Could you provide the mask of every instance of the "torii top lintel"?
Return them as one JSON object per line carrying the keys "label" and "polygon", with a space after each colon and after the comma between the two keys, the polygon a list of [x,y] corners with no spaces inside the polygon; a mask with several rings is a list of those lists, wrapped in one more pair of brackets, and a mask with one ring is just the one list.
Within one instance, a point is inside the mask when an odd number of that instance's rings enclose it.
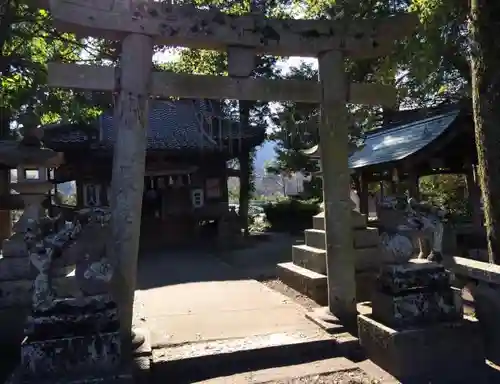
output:
{"label": "torii top lintel", "polygon": [[414,14],[401,14],[382,19],[350,21],[273,19],[266,18],[261,14],[254,13],[241,16],[228,15],[215,9],[203,10],[197,9],[193,6],[174,6],[145,0],[39,0],[40,5],[45,8],[50,1],[50,10],[57,27],[66,32],[73,32],[83,36],[92,36],[118,40],[131,33],[145,34],[154,37],[155,44],[219,50],[226,50],[228,46],[243,46],[255,48],[256,53],[269,54],[280,56],[305,56],[316,57],[322,52],[330,50],[343,50],[347,56],[355,58],[365,58],[382,56],[391,52],[394,42],[410,35],[419,21]]}

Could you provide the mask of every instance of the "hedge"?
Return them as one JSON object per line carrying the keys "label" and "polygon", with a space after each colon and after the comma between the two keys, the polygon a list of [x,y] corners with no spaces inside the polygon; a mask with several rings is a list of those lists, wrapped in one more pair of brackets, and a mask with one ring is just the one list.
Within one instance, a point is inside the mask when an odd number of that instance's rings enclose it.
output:
{"label": "hedge", "polygon": [[319,201],[315,199],[309,200],[302,200],[290,198],[269,203],[264,206],[264,211],[266,215],[266,218],[270,225],[270,230],[275,231],[300,231],[312,227],[312,217],[320,212]]}

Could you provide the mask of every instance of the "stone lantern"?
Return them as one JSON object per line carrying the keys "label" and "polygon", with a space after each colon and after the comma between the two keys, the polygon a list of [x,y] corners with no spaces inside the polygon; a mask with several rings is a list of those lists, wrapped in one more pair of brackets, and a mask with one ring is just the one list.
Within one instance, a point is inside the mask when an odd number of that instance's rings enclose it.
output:
{"label": "stone lantern", "polygon": [[[57,167],[63,163],[63,154],[42,147],[39,137],[41,136],[39,130],[31,130],[21,142],[5,141],[0,143],[0,163],[11,167],[17,169],[17,182],[10,184],[11,189],[18,193],[24,204],[24,210],[22,215],[18,221],[13,225],[13,235],[8,239],[3,242],[2,253],[3,257],[26,255],[23,236],[30,219],[36,219],[44,216],[44,210],[42,205],[53,185],[48,179],[48,170]],[[34,171],[37,176],[34,178],[27,178],[27,171]]]}
{"label": "stone lantern", "polygon": [[[48,172],[49,168],[44,164],[40,165],[28,164],[22,164],[17,167],[17,182],[10,184],[11,188],[20,194],[20,196],[24,203],[24,211],[20,219],[15,224],[13,228],[14,232],[24,232],[30,219],[38,219],[44,215],[44,209],[42,205],[43,202],[46,198],[48,192],[52,189],[53,185],[48,179]],[[34,172],[37,176],[33,178],[28,178],[26,174],[30,171]]]}
{"label": "stone lantern", "polygon": [[[59,166],[63,160],[62,154],[43,147],[37,136],[32,134],[20,142],[12,141],[0,141],[0,164],[17,170],[17,182],[10,184],[10,188],[16,191],[19,195],[10,195],[12,201],[22,200],[24,204],[24,212],[18,221],[14,224],[12,234],[8,239],[3,240],[0,261],[0,344],[16,346],[22,341],[23,329],[23,313],[30,307],[32,286],[35,275],[30,263],[24,236],[30,219],[34,219],[44,216],[43,203],[52,187],[52,183],[48,179],[48,170]],[[67,268],[63,268],[54,275],[58,277],[67,275]],[[27,171],[34,171],[39,175],[35,178],[27,178]]]}

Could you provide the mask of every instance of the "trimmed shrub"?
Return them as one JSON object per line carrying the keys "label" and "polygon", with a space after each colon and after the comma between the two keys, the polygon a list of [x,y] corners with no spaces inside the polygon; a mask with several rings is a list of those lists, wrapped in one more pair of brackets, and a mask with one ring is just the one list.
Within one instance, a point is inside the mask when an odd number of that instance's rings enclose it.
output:
{"label": "trimmed shrub", "polygon": [[282,199],[265,205],[264,210],[268,222],[272,231],[278,231],[291,232],[300,231],[312,227],[312,217],[320,212],[319,201],[315,199],[309,200],[302,200],[290,198]]}

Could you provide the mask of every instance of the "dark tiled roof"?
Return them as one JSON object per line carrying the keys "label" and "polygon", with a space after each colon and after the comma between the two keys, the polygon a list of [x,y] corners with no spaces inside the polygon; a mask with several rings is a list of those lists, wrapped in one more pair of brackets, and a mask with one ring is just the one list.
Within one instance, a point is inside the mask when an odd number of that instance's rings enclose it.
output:
{"label": "dark tiled roof", "polygon": [[[166,101],[152,100],[149,104],[149,121],[147,138],[148,142],[148,149],[153,150],[200,149],[216,150],[221,147],[221,140],[235,139],[256,136],[256,132],[249,130],[241,131],[237,122],[227,119],[208,102],[201,100],[188,100]],[[114,141],[113,111],[109,111],[102,114],[92,126],[95,130],[84,129],[81,125],[63,127],[59,126],[46,126],[44,140],[47,146],[81,144],[92,142],[91,147],[96,148],[112,148]]]}
{"label": "dark tiled roof", "polygon": [[[349,166],[351,169],[362,168],[367,166],[401,160],[413,154],[422,149],[444,133],[452,124],[458,116],[460,111],[456,109],[430,117],[413,121],[407,123],[391,124],[390,128],[384,128],[372,133],[368,133],[365,138],[363,145],[349,157]],[[317,145],[304,152],[304,154],[313,157],[319,157],[321,153]]]}

